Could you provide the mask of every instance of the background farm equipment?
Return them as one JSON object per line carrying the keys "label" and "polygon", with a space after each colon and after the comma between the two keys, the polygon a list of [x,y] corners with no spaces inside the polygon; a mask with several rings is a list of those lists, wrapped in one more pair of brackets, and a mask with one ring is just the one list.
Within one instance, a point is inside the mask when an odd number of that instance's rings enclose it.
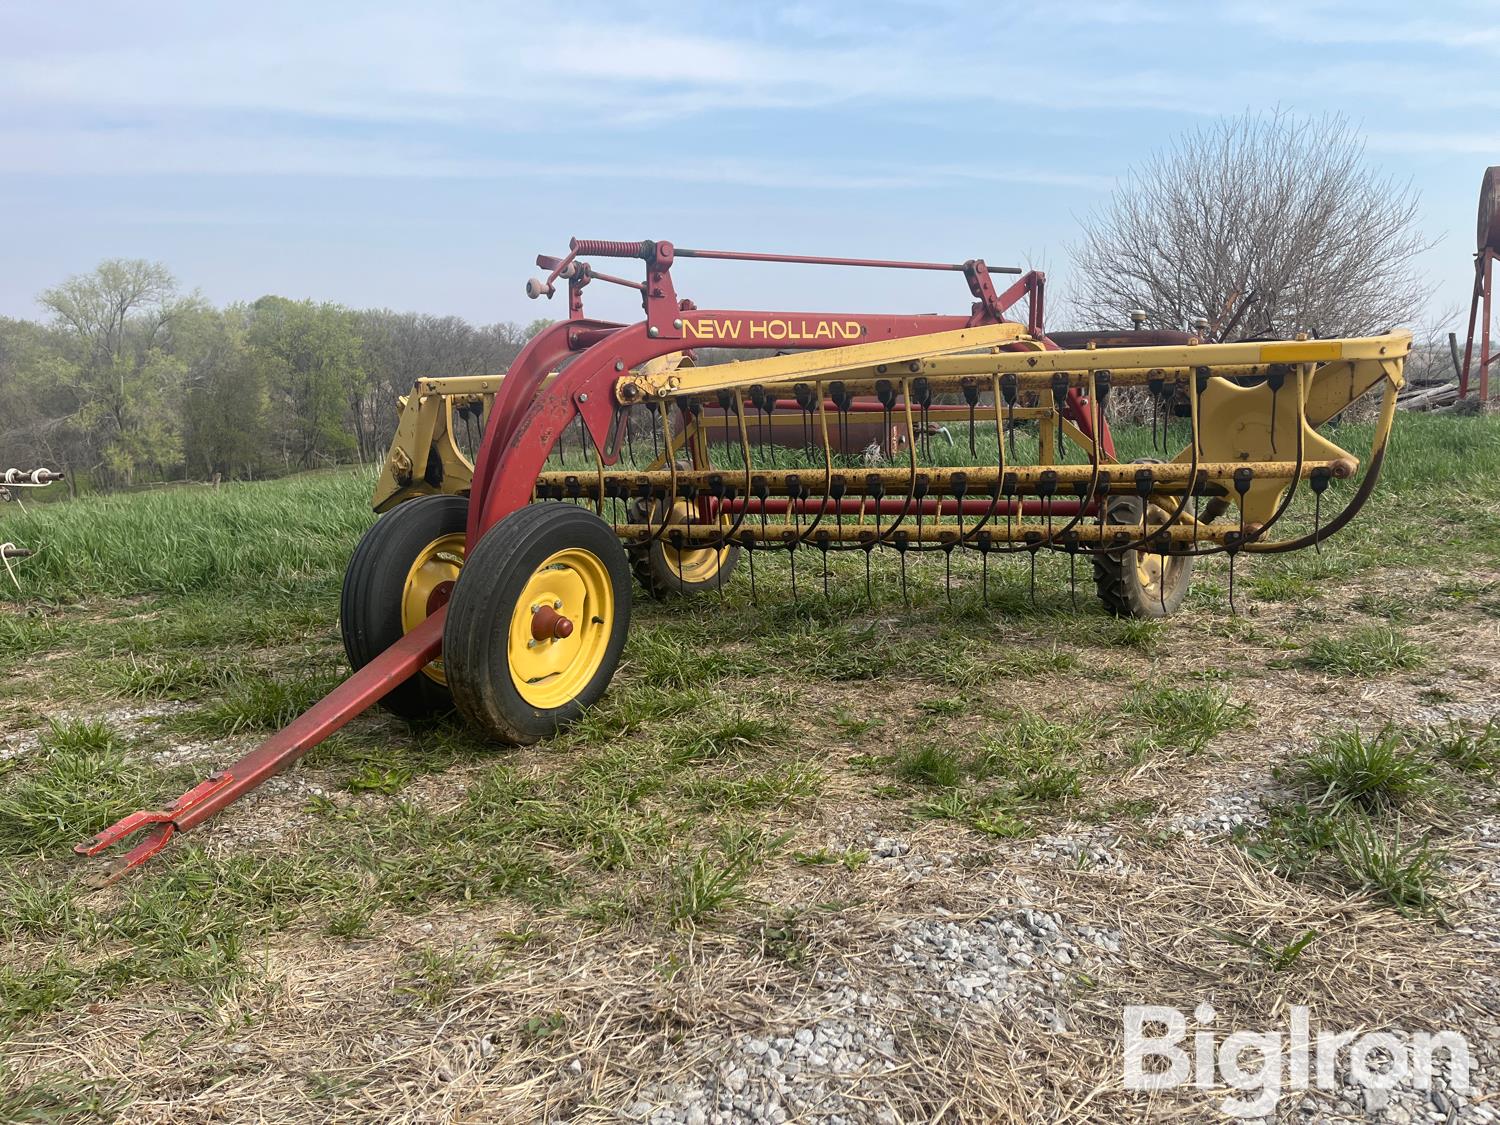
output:
{"label": "background farm equipment", "polygon": [[[1466,340],[1460,372],[1458,398],[1467,398],[1473,385],[1481,404],[1489,402],[1490,366],[1495,358],[1491,351],[1491,333],[1494,263],[1500,252],[1500,166],[1491,166],[1484,172],[1478,204],[1476,250],[1474,257],[1474,279]],[[1478,333],[1478,365],[1473,365],[1477,329]]]}
{"label": "background farm equipment", "polygon": [[[63,478],[63,474],[44,468],[25,471],[15,468],[8,468],[0,476],[0,502],[20,501],[21,492],[26,489],[44,487]],[[0,545],[0,564],[4,565],[10,578],[16,580],[9,567],[10,561],[30,557],[32,550],[8,541]]]}
{"label": "background farm equipment", "polygon": [[[851,579],[875,600],[874,560],[893,563],[905,598],[909,567],[941,560],[944,589],[975,588],[988,603],[991,567],[1014,559],[1034,578],[1042,554],[1064,557],[1073,586],[1082,562],[1109,612],[1162,617],[1181,604],[1197,557],[1220,554],[1236,556],[1313,547],[1349,522],[1372,493],[1384,456],[1411,337],[1205,343],[1196,335],[1104,332],[1047,337],[1042,274],[960,263],[811,258],[680,249],[669,243],[574,241],[566,257],[537,259],[547,276],[527,283],[533,298],[566,289],[570,316],[535,336],[504,378],[421,379],[404,401],[397,436],[373,498],[381,517],[352,554],[339,613],[353,676],[284,730],[162,811],[137,812],[77,848],[93,855],[145,829],[119,869],[135,865],[287,765],[375,701],[411,719],[455,708],[476,728],[501,742],[533,743],[570,724],[605,692],[626,644],[634,580],[660,598],[722,591],[740,567],[755,598],[758,567],[774,556],[788,568],[793,597]],[[672,271],[678,259],[728,259],[957,272],[972,298],[968,311],[946,316],[702,310],[677,296]],[[1362,477],[1359,460],[1317,429],[1377,386],[1382,399]],[[1118,448],[1110,424],[1111,398],[1128,389],[1151,404],[1150,447]],[[629,326],[584,315],[583,290],[598,280],[638,293],[645,319]],[[642,283],[594,271],[585,257],[636,259],[646,268]],[[704,353],[757,358],[698,364]],[[464,437],[484,435],[472,459]]]}

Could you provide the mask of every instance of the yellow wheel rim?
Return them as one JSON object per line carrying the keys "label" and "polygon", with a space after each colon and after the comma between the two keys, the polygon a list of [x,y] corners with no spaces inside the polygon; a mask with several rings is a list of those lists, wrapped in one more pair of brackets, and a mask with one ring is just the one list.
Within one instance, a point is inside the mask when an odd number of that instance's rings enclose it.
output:
{"label": "yellow wheel rim", "polygon": [[[524,701],[539,709],[557,709],[575,699],[593,679],[603,662],[612,631],[615,610],[613,586],[605,562],[587,550],[572,547],[552,554],[531,574],[515,606],[509,626],[508,659],[513,684]],[[569,630],[562,636],[563,629],[548,623],[565,620]]]}
{"label": "yellow wheel rim", "polygon": [[[660,543],[662,561],[672,578],[685,584],[696,584],[712,580],[725,563],[731,547],[674,548],[664,538]],[[688,500],[679,500],[674,504],[668,525],[688,525],[690,513],[694,523],[701,523]]]}
{"label": "yellow wheel rim", "polygon": [[[404,584],[401,602],[402,633],[409,633],[441,605],[446,603],[464,562],[467,539],[462,532],[441,537],[424,547],[411,566]],[[440,684],[447,684],[441,658],[424,667],[423,673]]]}
{"label": "yellow wheel rim", "polygon": [[[1155,594],[1164,579],[1170,560],[1155,552],[1137,550],[1133,552],[1135,557],[1135,570],[1138,582],[1142,589]],[[1168,512],[1156,504],[1151,504],[1148,509],[1147,521],[1150,527],[1158,527],[1165,523],[1169,516]]]}
{"label": "yellow wheel rim", "polygon": [[1138,582],[1143,589],[1150,591],[1155,591],[1162,580],[1164,569],[1164,560],[1159,554],[1136,551],[1136,571]]}

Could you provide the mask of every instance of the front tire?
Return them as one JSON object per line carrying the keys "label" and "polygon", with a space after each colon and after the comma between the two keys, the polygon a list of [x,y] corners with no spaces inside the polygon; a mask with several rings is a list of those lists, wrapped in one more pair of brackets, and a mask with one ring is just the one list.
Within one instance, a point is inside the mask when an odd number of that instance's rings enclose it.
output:
{"label": "front tire", "polygon": [[450,603],[444,638],[444,663],[455,703],[468,722],[500,741],[525,745],[547,738],[571,723],[603,695],[619,663],[628,630],[631,602],[630,566],[614,530],[591,511],[571,504],[542,502],[519,509],[492,527],[469,555]]}
{"label": "front tire", "polygon": [[[353,669],[357,671],[402,637],[445,602],[464,563],[467,498],[439,494],[406,501],[381,517],[360,540],[346,569],[341,596],[340,623],[346,653]],[[453,709],[442,660],[432,662],[382,698],[382,707],[406,719],[421,719]]]}

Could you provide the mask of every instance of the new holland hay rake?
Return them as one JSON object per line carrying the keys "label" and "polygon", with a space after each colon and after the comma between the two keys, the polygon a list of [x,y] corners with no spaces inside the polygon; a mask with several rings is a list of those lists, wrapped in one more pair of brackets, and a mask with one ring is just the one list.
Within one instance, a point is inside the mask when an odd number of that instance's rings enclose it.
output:
{"label": "new holland hay rake", "polygon": [[[373,702],[413,718],[455,707],[476,727],[502,742],[530,743],[556,732],[604,694],[627,638],[632,572],[657,597],[721,590],[743,555],[754,592],[756,555],[784,555],[795,587],[798,555],[815,561],[826,593],[830,562],[853,554],[869,595],[872,556],[897,556],[905,597],[907,557],[942,552],[948,587],[960,559],[987,599],[991,556],[1024,555],[1033,579],[1040,551],[1086,557],[1105,605],[1114,613],[1159,616],[1177,608],[1197,556],[1286,551],[1315,545],[1347,523],[1371,495],[1385,451],[1410,338],[1405,332],[1363,339],[1207,343],[1183,333],[1044,333],[1044,276],[984,265],[778,256],[675,248],[668,242],[573,241],[565,258],[537,258],[548,277],[527,282],[530,296],[550,296],[565,282],[570,315],[534,337],[504,376],[420,380],[407,399],[374,502],[383,515],[355,548],[345,579],[339,616],[354,675],[286,728],[161,811],[135,812],[76,849],[91,856],[144,830],[113,873],[136,865],[291,763]],[[973,302],[965,315],[880,315],[704,310],[676,296],[671,269],[683,257],[947,271],[963,274]],[[1357,472],[1358,460],[1316,430],[1377,384],[1384,391],[1364,474],[1340,508],[1324,519],[1324,494]],[[1128,387],[1150,400],[1161,457],[1121,463],[1108,422],[1112,400]],[[629,326],[585,316],[583,290],[597,280],[637,291],[645,319]],[[595,271],[585,258],[638,259],[646,268],[643,283]],[[694,348],[763,353],[737,362],[695,365]],[[461,437],[478,429],[483,437],[471,461]],[[1020,275],[1002,291],[995,275]]]}

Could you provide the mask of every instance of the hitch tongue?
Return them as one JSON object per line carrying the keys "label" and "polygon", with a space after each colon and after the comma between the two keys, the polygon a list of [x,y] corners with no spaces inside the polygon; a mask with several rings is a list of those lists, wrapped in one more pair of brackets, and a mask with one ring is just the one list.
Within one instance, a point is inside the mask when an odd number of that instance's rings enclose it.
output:
{"label": "hitch tongue", "polygon": [[142,810],[130,814],[86,841],[74,846],[75,853],[91,857],[141,831],[154,825],[152,830],[93,882],[98,886],[107,886],[118,880],[126,871],[143,863],[162,850],[179,829],[174,819],[199,804],[209,796],[233,782],[232,774],[222,771],[214,774],[178,798],[164,811]]}

